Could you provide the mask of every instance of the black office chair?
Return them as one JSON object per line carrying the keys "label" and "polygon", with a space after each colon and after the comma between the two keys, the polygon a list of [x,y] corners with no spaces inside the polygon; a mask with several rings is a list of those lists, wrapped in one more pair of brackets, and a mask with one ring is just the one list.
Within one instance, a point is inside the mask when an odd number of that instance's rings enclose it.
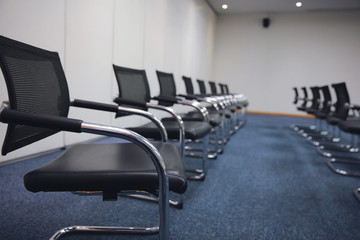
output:
{"label": "black office chair", "polygon": [[298,102],[300,98],[299,97],[298,89],[295,87],[293,88],[294,92],[294,95],[295,93],[293,104],[295,104],[295,106]]}
{"label": "black office chair", "polygon": [[247,97],[242,94],[231,93],[230,94],[229,89],[227,84],[220,84],[219,82],[219,86],[221,87],[221,93],[226,96],[230,97],[232,100],[236,108],[237,114],[237,119],[236,128],[239,129],[245,125],[247,118],[247,108],[249,104]]}
{"label": "black office chair", "polygon": [[[319,88],[316,86],[312,87],[310,87],[313,97],[312,99],[309,99],[306,87],[302,87],[302,89],[304,96],[302,104],[299,106],[297,106],[297,110],[305,112],[308,114],[314,114],[319,108],[320,101],[320,97]],[[293,130],[297,132],[300,136],[307,137],[307,132],[311,132],[318,131],[317,122],[316,117],[315,120],[314,124],[309,126],[303,125],[297,125],[293,124],[289,127]],[[312,106],[308,106],[310,101]]]}
{"label": "black office chair", "polygon": [[350,104],[350,98],[347,89],[346,82],[339,83],[332,84],[336,94],[337,101],[335,104],[335,111],[330,113],[326,118],[326,122],[331,126],[333,130],[332,129],[333,134],[330,136],[315,138],[315,141],[319,142],[317,149],[320,154],[326,157],[332,157],[338,154],[336,152],[354,152],[358,151],[354,143],[355,139],[352,139],[352,143],[348,144],[342,142],[341,134],[341,130],[336,126],[341,122],[347,120],[350,110],[354,110]]}
{"label": "black office chair", "polygon": [[[180,99],[176,92],[176,87],[174,77],[172,73],[167,73],[159,71],[156,71],[160,87],[160,94],[157,99],[162,99],[158,103],[167,106],[173,106],[174,102],[182,104],[183,100]],[[222,117],[220,113],[216,107],[210,104],[207,110],[209,113],[209,123],[213,128],[209,137],[209,143],[215,147],[208,150],[208,159],[216,159],[218,153],[223,153],[222,145],[219,144],[220,138],[219,134],[221,133],[222,121]],[[203,117],[199,111],[191,111],[180,115],[183,121],[203,121]],[[202,151],[202,149],[198,149],[188,146],[187,145],[186,150],[192,151],[193,150],[198,151]],[[163,120],[168,120],[167,118]]]}
{"label": "black office chair", "polygon": [[324,129],[323,126],[323,122],[325,122],[326,118],[330,114],[332,105],[332,99],[328,85],[327,85],[320,87],[321,92],[323,97],[321,101],[321,108],[317,111],[314,112],[314,115],[319,122],[319,128],[314,131],[310,132],[307,133],[306,141],[311,144],[317,146],[319,146],[320,142],[315,139],[320,139],[325,137],[329,135],[329,129]]}
{"label": "black office chair", "polygon": [[[232,94],[229,93],[227,85],[223,84],[219,84],[221,88],[222,94],[218,93],[217,89],[216,84],[213,80],[208,82],[209,83],[211,91],[211,95],[216,96],[222,96],[228,103],[228,109],[230,110],[231,114],[233,117],[231,123],[232,127],[232,131],[233,133],[243,127],[246,121],[246,111],[247,104],[244,104],[244,102],[241,102],[236,99],[236,95]],[[245,111],[241,111],[244,109]]]}
{"label": "black office chair", "polygon": [[[150,108],[166,111],[177,118],[180,117],[169,108],[155,104],[150,103],[151,97],[145,70],[130,69],[114,65],[113,66],[119,89],[119,96],[114,99],[117,104],[126,106],[130,105],[136,107],[146,110]],[[211,125],[206,122],[194,121],[184,121],[185,140],[195,143],[201,139],[205,139],[201,143],[202,149],[207,149],[207,138],[212,128]],[[207,155],[204,150],[201,154],[191,153],[186,156],[199,159],[201,160],[201,167],[197,168],[186,168],[186,172],[191,173],[187,175],[188,179],[200,180],[204,180],[207,171],[206,162]],[[140,126],[129,128],[128,129],[136,132],[150,139],[158,140],[161,139],[159,132],[152,122]],[[179,138],[179,125],[176,121],[171,120],[167,121],[162,121],[166,129],[169,139],[175,140],[179,140],[181,145],[182,153],[184,153],[185,146],[184,139]],[[198,105],[184,101],[183,103],[195,108],[200,112],[204,111]],[[159,101],[164,101],[169,99],[154,97]],[[206,121],[209,116],[206,115],[204,117]],[[177,99],[174,103],[179,102]]]}
{"label": "black office chair", "polygon": [[303,97],[302,99],[303,101],[301,105],[297,107],[297,110],[302,111],[306,111],[305,109],[307,108],[308,102],[311,100],[308,97],[308,95],[306,87],[302,87]]}
{"label": "black office chair", "polygon": [[229,140],[230,136],[230,122],[231,114],[226,111],[226,104],[223,100],[223,99],[218,98],[214,98],[214,97],[207,94],[206,95],[206,90],[205,86],[204,81],[198,79],[197,82],[198,82],[200,94],[194,94],[194,90],[191,78],[189,77],[183,76],[182,78],[185,84],[186,90],[186,94],[181,94],[179,95],[186,98],[186,99],[199,101],[200,102],[205,102],[211,104],[223,117],[223,125],[221,129],[221,137],[222,135],[221,145],[220,149],[223,149],[223,145]]}
{"label": "black office chair", "polygon": [[[340,168],[336,167],[337,164],[346,165],[348,164],[352,166],[353,165],[360,165],[360,158],[358,142],[358,137],[360,134],[360,121],[359,114],[357,118],[344,121],[341,121],[338,125],[339,128],[343,131],[352,134],[352,136],[356,138],[356,146],[352,146],[353,150],[352,151],[353,154],[349,155],[349,154],[342,156],[338,157],[334,157],[328,160],[327,164],[330,168],[332,170],[336,173],[347,176],[351,176],[360,177],[360,172],[358,167],[357,170],[359,171],[353,171],[352,169]],[[360,111],[360,106],[354,106],[352,107],[358,111]]]}
{"label": "black office chair", "polygon": [[[55,233],[51,239],[57,239],[64,234],[70,232],[127,233],[159,233],[160,239],[169,240],[169,190],[180,194],[186,192],[187,184],[180,151],[174,144],[166,142],[166,132],[160,128],[165,141],[152,144],[142,136],[128,130],[109,126],[88,123],[81,120],[67,118],[70,105],[79,106],[83,105],[88,108],[105,110],[119,114],[131,114],[132,111],[115,105],[81,101],[70,102],[67,81],[58,54],[41,49],[0,36],[0,65],[7,85],[9,101],[1,106],[0,121],[8,124],[6,135],[2,150],[3,155],[50,136],[60,131],[81,132],[122,138],[131,142],[123,143],[101,144],[80,144],[70,147],[63,155],[51,162],[26,174],[24,178],[24,184],[27,190],[34,192],[73,192],[90,195],[97,193],[102,195],[104,201],[117,199],[119,193],[131,191],[142,191],[158,197],[159,207],[159,226],[142,228],[136,227],[73,226],[64,228]],[[162,126],[154,117],[153,121]]]}
{"label": "black office chair", "polygon": [[[311,104],[309,107],[305,107],[304,110],[307,114],[315,116],[315,115],[315,113],[319,111],[320,107],[321,100],[320,97],[320,88],[316,86],[312,86],[314,87],[310,87],[310,88],[312,95]],[[302,137],[307,137],[312,133],[317,133],[321,131],[320,126],[320,120],[315,117],[314,120],[314,125],[310,126],[297,126],[299,135],[304,136]]]}

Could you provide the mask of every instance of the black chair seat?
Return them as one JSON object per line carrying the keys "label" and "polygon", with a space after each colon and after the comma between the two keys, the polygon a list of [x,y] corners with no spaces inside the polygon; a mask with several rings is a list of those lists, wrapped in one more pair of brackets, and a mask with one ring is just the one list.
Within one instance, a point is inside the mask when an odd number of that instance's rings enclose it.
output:
{"label": "black chair seat", "polygon": [[297,110],[302,111],[306,111],[306,109],[307,108],[303,107],[299,106],[301,107],[297,107]]}
{"label": "black chair seat", "polygon": [[317,111],[319,112],[315,112],[315,114],[316,118],[321,119],[325,119],[328,115],[328,113],[327,112]]}
{"label": "black chair seat", "polygon": [[315,114],[318,110],[319,109],[310,108],[306,108],[306,110],[305,111],[309,114]]}
{"label": "black chair seat", "polygon": [[328,116],[326,119],[327,122],[332,125],[336,125],[340,122],[344,120],[340,118],[335,116]]}
{"label": "black chair seat", "polygon": [[[209,133],[210,133],[212,128],[210,124],[204,122],[194,121],[184,121],[185,131],[185,138],[188,139],[195,140],[200,139],[204,137]],[[147,138],[154,139],[161,139],[160,133],[157,127],[153,123],[149,123],[138,127],[127,128],[130,130],[138,133],[143,136]],[[177,123],[172,119],[168,121],[162,121],[166,129],[169,139],[179,139],[179,128]]]}
{"label": "black chair seat", "polygon": [[338,125],[343,131],[354,134],[360,134],[360,120],[358,117],[357,119],[353,119],[340,122]]}
{"label": "black chair seat", "polygon": [[[191,112],[181,115],[182,120],[185,121],[204,121],[203,118],[200,113],[196,111],[197,112]],[[210,113],[209,116],[209,122],[212,127],[215,127],[221,124],[222,118],[219,114],[215,113]],[[169,121],[174,120],[173,118],[163,118],[162,121]]]}
{"label": "black chair seat", "polygon": [[[130,143],[107,143],[105,144],[84,144],[76,145],[72,147],[57,159],[44,166],[30,172],[24,176],[24,183],[27,190],[34,192],[45,191],[100,191],[116,193],[126,190],[141,190],[153,192],[158,188],[158,179],[154,164],[144,151],[134,144]],[[181,155],[179,150],[174,144],[157,142],[153,144],[159,151],[162,156],[168,171],[169,177],[169,190],[179,193],[184,193],[187,187]],[[143,160],[148,158],[148,162]]]}

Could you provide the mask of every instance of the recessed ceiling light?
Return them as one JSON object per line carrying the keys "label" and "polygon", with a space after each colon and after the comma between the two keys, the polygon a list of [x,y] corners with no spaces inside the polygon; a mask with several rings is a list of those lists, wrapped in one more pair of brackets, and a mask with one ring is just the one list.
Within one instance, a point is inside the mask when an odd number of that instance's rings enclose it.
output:
{"label": "recessed ceiling light", "polygon": [[226,10],[227,8],[228,10],[228,5],[227,4],[223,4],[222,7],[222,9]]}
{"label": "recessed ceiling light", "polygon": [[302,2],[298,1],[300,2],[296,2],[296,7],[301,7],[302,6]]}

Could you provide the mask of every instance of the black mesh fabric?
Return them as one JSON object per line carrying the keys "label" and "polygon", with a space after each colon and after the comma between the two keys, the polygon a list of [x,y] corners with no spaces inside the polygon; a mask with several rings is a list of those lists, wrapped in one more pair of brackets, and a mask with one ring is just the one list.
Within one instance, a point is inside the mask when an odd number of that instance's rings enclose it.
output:
{"label": "black mesh fabric", "polygon": [[312,94],[312,104],[310,108],[314,110],[315,110],[319,109],[320,103],[320,88],[318,87],[310,87]]}
{"label": "black mesh fabric", "polygon": [[[140,102],[150,102],[150,91],[147,79],[145,70],[139,70],[121,67],[119,66],[113,65],[114,70],[118,85],[119,91],[119,97],[122,98]],[[130,106],[133,107],[135,106]]]}
{"label": "black mesh fabric", "polygon": [[335,107],[336,108],[335,112],[333,116],[339,118],[343,120],[346,120],[349,110],[346,106],[346,104],[350,104],[350,100],[345,82],[341,82],[343,83],[332,84],[332,86],[334,89],[336,94],[337,100]]}
{"label": "black mesh fabric", "polygon": [[185,76],[181,77],[183,78],[185,85],[186,89],[186,93],[189,94],[193,95],[194,93],[193,85],[192,82],[191,78]]}
{"label": "black mesh fabric", "polygon": [[204,81],[203,80],[199,80],[199,78],[197,81],[199,86],[199,90],[201,94],[206,94],[206,90]]}
{"label": "black mesh fabric", "polygon": [[164,72],[156,71],[160,87],[160,95],[176,97],[176,87],[174,78],[173,74]]}
{"label": "black mesh fabric", "polygon": [[211,81],[209,81],[209,83],[212,95],[213,94],[217,94],[217,91],[215,82]]}
{"label": "black mesh fabric", "polygon": [[[160,87],[160,95],[165,96],[177,97],[176,96],[176,87],[173,74],[164,72],[156,71]],[[165,106],[171,106],[174,104],[167,102],[159,101],[159,104]]]}
{"label": "black mesh fabric", "polygon": [[308,95],[306,87],[302,87],[301,89],[302,89],[304,97],[304,101],[301,106],[304,107],[306,107],[308,100],[307,101]]}
{"label": "black mesh fabric", "polygon": [[225,94],[225,89],[224,84],[219,83],[221,94]]}
{"label": "black mesh fabric", "polygon": [[225,94],[229,94],[228,86],[229,85],[225,84],[224,85]]}
{"label": "black mesh fabric", "polygon": [[323,97],[323,106],[321,110],[324,113],[329,113],[331,108],[331,96],[329,88],[326,84],[325,86],[321,87],[320,87]]}
{"label": "black mesh fabric", "polygon": [[298,90],[295,86],[293,89],[295,93],[295,97],[293,103],[293,104],[297,104],[299,96],[298,94]]}
{"label": "black mesh fabric", "polygon": [[[6,83],[9,97],[10,109],[26,112],[49,115],[67,117],[70,103],[68,88],[64,72],[62,68],[58,53],[48,51],[38,48],[1,36],[0,37],[0,64]],[[43,128],[33,127],[9,123],[2,150],[3,155],[54,134],[59,131]]]}

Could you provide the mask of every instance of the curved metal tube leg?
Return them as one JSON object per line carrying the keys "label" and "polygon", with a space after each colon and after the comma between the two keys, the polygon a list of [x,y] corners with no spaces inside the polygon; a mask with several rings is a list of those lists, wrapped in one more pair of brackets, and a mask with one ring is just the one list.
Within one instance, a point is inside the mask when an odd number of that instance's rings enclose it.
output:
{"label": "curved metal tube leg", "polygon": [[327,161],[327,163],[328,167],[334,172],[341,175],[349,176],[360,177],[360,172],[356,173],[357,172],[353,172],[346,170],[338,168],[335,167],[334,164],[335,163],[352,164],[356,164],[359,165],[360,163],[360,161],[358,160],[340,160],[333,158],[332,158]]}
{"label": "curved metal tube leg", "polygon": [[123,233],[144,234],[155,234],[159,233],[159,227],[139,228],[141,227],[116,227],[96,226],[69,226],[71,227],[66,227],[56,232],[50,239],[50,240],[54,240],[58,239],[63,235],[67,233],[76,232],[99,232],[105,233],[103,232],[114,233]]}

